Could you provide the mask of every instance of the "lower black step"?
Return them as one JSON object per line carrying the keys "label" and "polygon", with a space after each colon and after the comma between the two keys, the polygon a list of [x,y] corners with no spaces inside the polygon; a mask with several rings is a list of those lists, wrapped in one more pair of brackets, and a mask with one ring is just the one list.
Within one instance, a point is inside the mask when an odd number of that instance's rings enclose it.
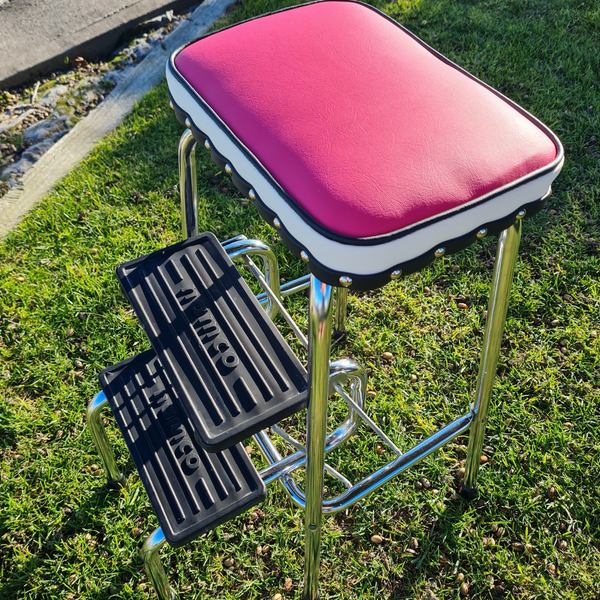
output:
{"label": "lower black step", "polygon": [[213,234],[205,233],[122,265],[116,270],[123,290],[134,308],[190,419],[202,445],[211,452],[222,450],[279,421],[304,407],[307,400],[306,371],[262,308]]}
{"label": "lower black step", "polygon": [[183,545],[207,531],[236,516],[262,500],[266,495],[265,486],[240,443],[220,453],[207,453],[194,439],[190,423],[179,407],[168,378],[155,352],[151,350],[100,372],[100,383],[136,466],[166,539],[173,546]]}

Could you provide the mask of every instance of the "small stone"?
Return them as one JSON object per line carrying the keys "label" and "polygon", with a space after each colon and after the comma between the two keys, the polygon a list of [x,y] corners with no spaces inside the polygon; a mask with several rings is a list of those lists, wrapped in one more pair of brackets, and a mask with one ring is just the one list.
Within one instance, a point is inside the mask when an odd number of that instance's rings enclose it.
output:
{"label": "small stone", "polygon": [[367,391],[367,397],[373,398],[377,395],[375,391],[369,390],[371,391]]}
{"label": "small stone", "polygon": [[255,511],[251,513],[250,516],[251,521],[256,522],[259,518],[259,514]]}
{"label": "small stone", "polygon": [[492,533],[496,533],[498,529],[498,524],[494,523],[493,523],[490,528],[490,529]]}
{"label": "small stone", "polygon": [[87,533],[85,536],[85,541],[89,543],[92,539],[92,537],[90,533]]}
{"label": "small stone", "polygon": [[563,423],[563,426],[567,428],[572,428],[572,423],[568,422],[564,422],[566,423]]}
{"label": "small stone", "polygon": [[377,534],[373,534],[370,539],[372,543],[376,544],[380,544],[383,542],[383,538],[379,535]]}
{"label": "small stone", "polygon": [[511,549],[515,552],[523,552],[524,550],[524,546],[522,543],[518,542],[513,542],[511,545]]}
{"label": "small stone", "polygon": [[559,550],[564,551],[568,548],[568,543],[566,540],[562,539],[558,541],[558,548]]}
{"label": "small stone", "polygon": [[227,558],[223,560],[223,567],[227,568],[228,569],[234,566],[235,562],[236,561],[232,558]]}
{"label": "small stone", "polygon": [[68,337],[72,337],[74,334],[74,329],[71,328],[67,330],[66,335]]}
{"label": "small stone", "polygon": [[83,367],[83,363],[79,360],[77,358],[74,362],[75,369],[76,368],[81,368]]}
{"label": "small stone", "polygon": [[596,330],[592,330],[590,333],[590,337],[595,338],[599,335],[598,334]]}
{"label": "small stone", "polygon": [[415,489],[419,490],[423,488],[423,484],[420,481],[416,481],[414,485]]}
{"label": "small stone", "polygon": [[533,546],[530,544],[526,544],[525,543],[524,550],[527,555],[531,555],[533,552]]}
{"label": "small stone", "polygon": [[550,499],[554,499],[558,496],[556,488],[553,486],[552,486],[548,489],[547,493],[547,497]]}
{"label": "small stone", "polygon": [[547,567],[547,570],[550,575],[555,575],[556,573],[556,567],[554,564],[550,563]]}
{"label": "small stone", "polygon": [[411,549],[416,550],[419,548],[419,543],[417,539],[416,538],[412,538],[409,545]]}
{"label": "small stone", "polygon": [[415,383],[418,381],[418,376],[415,374],[411,374],[410,378],[410,382],[414,384]]}
{"label": "small stone", "polygon": [[292,580],[293,579],[287,578],[284,583],[283,588],[284,586],[284,591],[289,592],[292,590],[293,583]]}
{"label": "small stone", "polygon": [[20,276],[16,278],[18,282],[22,283],[23,282],[25,281],[24,277]]}
{"label": "small stone", "polygon": [[459,271],[459,268],[456,264],[454,267],[453,265],[452,272],[454,272],[455,273]]}
{"label": "small stone", "polygon": [[488,312],[486,309],[484,312],[483,310],[482,316],[483,318],[487,318]]}
{"label": "small stone", "polygon": [[408,555],[414,556],[416,555],[416,551],[410,548],[407,548],[405,551],[405,553],[410,554]]}
{"label": "small stone", "polygon": [[464,303],[460,302],[456,304],[459,309],[465,310],[468,309],[468,305]]}
{"label": "small stone", "polygon": [[382,358],[385,360],[392,360],[394,357],[392,353],[390,352],[385,352],[382,354]]}
{"label": "small stone", "polygon": [[425,294],[429,294],[431,293],[431,289],[427,286],[425,286],[424,289]]}
{"label": "small stone", "polygon": [[457,583],[461,584],[464,582],[465,578],[464,574],[462,573],[458,573],[457,576]]}
{"label": "small stone", "polygon": [[461,468],[463,467],[459,468],[456,474],[456,475],[459,479],[463,479],[465,474],[465,468]]}
{"label": "small stone", "polygon": [[251,456],[253,451],[252,447],[251,446],[247,446],[246,445],[245,450],[248,456]]}
{"label": "small stone", "polygon": [[139,537],[142,533],[142,529],[139,527],[135,527],[134,529],[133,527],[132,533],[135,537]]}
{"label": "small stone", "polygon": [[424,594],[422,598],[424,599],[422,600],[439,600],[439,599],[434,593],[431,589],[427,589]]}
{"label": "small stone", "polygon": [[97,248],[93,247],[91,248],[90,249],[90,253],[95,254],[96,254],[100,251]]}
{"label": "small stone", "polygon": [[483,464],[485,464],[489,462],[489,460],[487,456],[485,455],[481,455],[480,459],[480,463]]}
{"label": "small stone", "polygon": [[461,586],[459,592],[461,597],[465,597],[468,596],[469,592],[469,584],[465,581]]}
{"label": "small stone", "polygon": [[562,354],[566,354],[568,353],[568,349],[565,347],[561,347],[560,346],[559,351]]}
{"label": "small stone", "polygon": [[498,539],[502,537],[505,531],[504,527],[499,527],[495,535]]}
{"label": "small stone", "polygon": [[558,319],[555,319],[551,321],[550,324],[551,327],[557,327],[559,324],[560,323]]}
{"label": "small stone", "polygon": [[272,598],[272,600],[282,600],[283,597],[282,596],[280,593],[276,593]]}
{"label": "small stone", "polygon": [[428,489],[431,488],[431,484],[428,479],[422,477],[421,482],[424,488]]}

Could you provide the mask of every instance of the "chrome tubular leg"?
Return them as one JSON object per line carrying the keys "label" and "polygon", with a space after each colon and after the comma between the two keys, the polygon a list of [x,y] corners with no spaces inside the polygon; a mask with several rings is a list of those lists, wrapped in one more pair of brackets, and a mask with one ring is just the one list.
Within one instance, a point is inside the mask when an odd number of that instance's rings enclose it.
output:
{"label": "chrome tubular leg", "polygon": [[520,240],[522,223],[518,219],[514,225],[502,232],[499,239],[488,305],[488,311],[481,353],[475,400],[472,410],[474,416],[469,437],[464,479],[460,491],[461,496],[468,499],[475,497],[477,492],[477,479],[489,406],[490,397],[498,361],[511,288]]}
{"label": "chrome tubular leg", "polygon": [[181,207],[181,214],[182,230],[183,240],[198,234],[197,180],[196,161],[195,154],[196,142],[190,129],[186,129],[180,139],[178,151]]}
{"label": "chrome tubular leg", "polygon": [[100,392],[88,405],[87,410],[87,422],[90,433],[97,450],[101,458],[107,477],[107,484],[109,488],[116,488],[121,486],[124,481],[124,476],[119,469],[113,452],[110,446],[103,426],[101,420],[101,415],[102,409],[106,407],[108,403],[104,393]]}
{"label": "chrome tubular leg", "polygon": [[326,430],[331,332],[331,307],[332,287],[311,276],[309,315],[308,379],[310,392],[307,419],[307,456],[306,479],[305,536],[306,543],[305,556],[304,600],[316,600],[318,596],[318,579],[320,562],[321,530],[324,472],[324,458]]}
{"label": "chrome tubular leg", "polygon": [[339,339],[345,334],[346,330],[347,300],[348,288],[338,287],[334,289],[336,293],[335,300],[335,313],[334,336],[335,339]]}
{"label": "chrome tubular leg", "polygon": [[160,560],[159,551],[166,541],[161,528],[157,528],[146,540],[142,548],[142,553],[146,571],[157,594],[159,600],[176,600],[176,594],[169,584],[167,576]]}

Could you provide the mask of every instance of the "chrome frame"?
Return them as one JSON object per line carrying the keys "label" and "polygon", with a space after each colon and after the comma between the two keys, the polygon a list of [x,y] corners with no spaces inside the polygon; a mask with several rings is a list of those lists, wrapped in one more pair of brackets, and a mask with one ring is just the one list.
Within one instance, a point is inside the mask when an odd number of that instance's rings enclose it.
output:
{"label": "chrome frame", "polygon": [[488,305],[488,311],[481,352],[475,399],[471,409],[474,418],[470,434],[465,467],[465,473],[460,492],[462,496],[468,499],[473,498],[477,492],[477,481],[486,423],[488,418],[489,405],[493,383],[495,377],[509,300],[519,247],[522,229],[522,220],[517,220],[514,225],[502,232],[499,237]]}
{"label": "chrome frame", "polygon": [[108,441],[104,427],[101,420],[101,416],[102,410],[108,406],[108,402],[104,392],[100,391],[88,404],[86,421],[93,441],[103,464],[107,478],[107,486],[110,488],[117,488],[123,485],[125,478],[118,466],[112,449]]}
{"label": "chrome frame", "polygon": [[[255,297],[272,319],[280,312],[308,352],[309,399],[306,424],[307,447],[276,425],[253,436],[268,464],[259,474],[265,483],[279,482],[295,504],[305,509],[305,566],[303,600],[318,600],[322,517],[348,508],[453,439],[471,429],[461,493],[464,498],[473,498],[477,492],[477,479],[491,395],[501,344],[520,240],[522,223],[519,217],[514,225],[502,232],[499,239],[492,279],[475,399],[468,412],[404,453],[394,443],[365,412],[366,372],[356,361],[345,359],[330,363],[332,336],[339,338],[346,332],[347,287],[334,288],[320,281],[313,275],[307,275],[281,286],[277,259],[268,245],[241,235],[223,242],[222,246],[232,260],[243,260],[265,291]],[[354,485],[326,462],[325,457],[354,433],[361,421],[368,427],[395,453],[395,458]],[[182,227],[184,239],[198,233],[198,215],[195,152],[196,143],[190,130],[186,129],[179,143],[179,163]],[[89,429],[107,473],[108,486],[121,486],[125,478],[118,467],[99,416],[108,401],[101,391],[88,405],[87,418]],[[159,527],[146,540],[142,549],[146,570],[160,600],[176,600],[175,592],[170,586],[158,552],[167,540]],[[307,339],[281,303],[281,298],[309,288],[309,335]],[[333,432],[327,433],[328,397],[336,393],[348,406],[348,416]],[[345,491],[333,498],[323,499],[325,472],[345,485]],[[275,434],[295,451],[282,458],[269,434]],[[294,470],[306,467],[305,492],[301,490],[294,478]],[[252,260],[251,256],[259,256],[264,264],[262,272]],[[350,395],[341,387],[350,381]]]}
{"label": "chrome frame", "polygon": [[159,552],[161,548],[166,542],[162,529],[159,527],[145,540],[141,552],[147,574],[157,594],[159,600],[176,600],[177,597],[175,592],[169,584],[168,579],[160,558]]}
{"label": "chrome frame", "polygon": [[198,234],[198,213],[197,190],[197,170],[195,153],[196,147],[196,142],[190,129],[186,129],[180,139],[178,150],[179,176],[180,188],[182,233],[184,240]]}
{"label": "chrome frame", "polygon": [[305,552],[304,597],[309,600],[316,600],[319,594],[318,581],[320,562],[325,450],[330,352],[332,325],[331,315],[332,309],[332,287],[318,280],[315,276],[311,274],[311,281],[309,301],[309,328],[308,367],[309,401],[307,413],[307,447],[305,523]]}

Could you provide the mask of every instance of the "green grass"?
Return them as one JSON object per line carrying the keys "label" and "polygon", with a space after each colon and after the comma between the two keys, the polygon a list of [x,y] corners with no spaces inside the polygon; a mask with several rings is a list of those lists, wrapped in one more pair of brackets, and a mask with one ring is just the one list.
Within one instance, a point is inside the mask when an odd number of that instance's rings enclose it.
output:
{"label": "green grass", "polygon": [[[322,599],[427,598],[429,589],[441,600],[458,598],[463,573],[471,598],[587,599],[600,597],[600,409],[599,405],[600,257],[600,117],[600,9],[596,3],[564,0],[412,0],[377,5],[448,57],[514,99],[554,129],[566,147],[567,161],[544,212],[526,221],[486,440],[488,461],[481,469],[481,499],[471,504],[452,498],[467,441],[461,438],[347,512],[325,520],[323,534]],[[48,196],[0,246],[0,596],[1,600],[153,598],[138,552],[144,537],[158,525],[111,419],[107,431],[130,478],[120,492],[108,492],[84,419],[86,403],[98,392],[97,372],[148,347],[145,336],[120,292],[113,272],[118,264],[179,240],[176,146],[181,129],[170,112],[164,83],[144,99],[130,117]],[[404,448],[465,411],[473,392],[495,239],[486,239],[458,255],[437,262],[423,272],[369,294],[350,294],[349,340],[335,348],[335,357],[352,356],[370,370],[369,413]],[[241,516],[185,548],[163,553],[172,583],[187,598],[299,598],[303,559],[303,517],[275,486],[257,512]],[[228,179],[199,151],[200,228],[215,232],[220,239],[247,232],[272,244],[281,260],[282,275],[288,280],[303,273],[303,266],[286,251],[275,234],[237,194]],[[384,461],[371,436],[354,439],[330,460],[353,477]],[[223,25],[284,6],[283,2],[247,0],[227,15]],[[306,324],[305,298],[293,297],[288,304],[300,322]],[[467,297],[468,311],[456,307],[458,295]],[[233,571],[222,568],[224,558],[235,558]],[[406,551],[413,539],[418,541],[416,555]],[[384,537],[381,545],[371,543],[373,533]],[[423,476],[432,487],[416,489]],[[381,358],[386,350],[395,356],[390,362]]]}

